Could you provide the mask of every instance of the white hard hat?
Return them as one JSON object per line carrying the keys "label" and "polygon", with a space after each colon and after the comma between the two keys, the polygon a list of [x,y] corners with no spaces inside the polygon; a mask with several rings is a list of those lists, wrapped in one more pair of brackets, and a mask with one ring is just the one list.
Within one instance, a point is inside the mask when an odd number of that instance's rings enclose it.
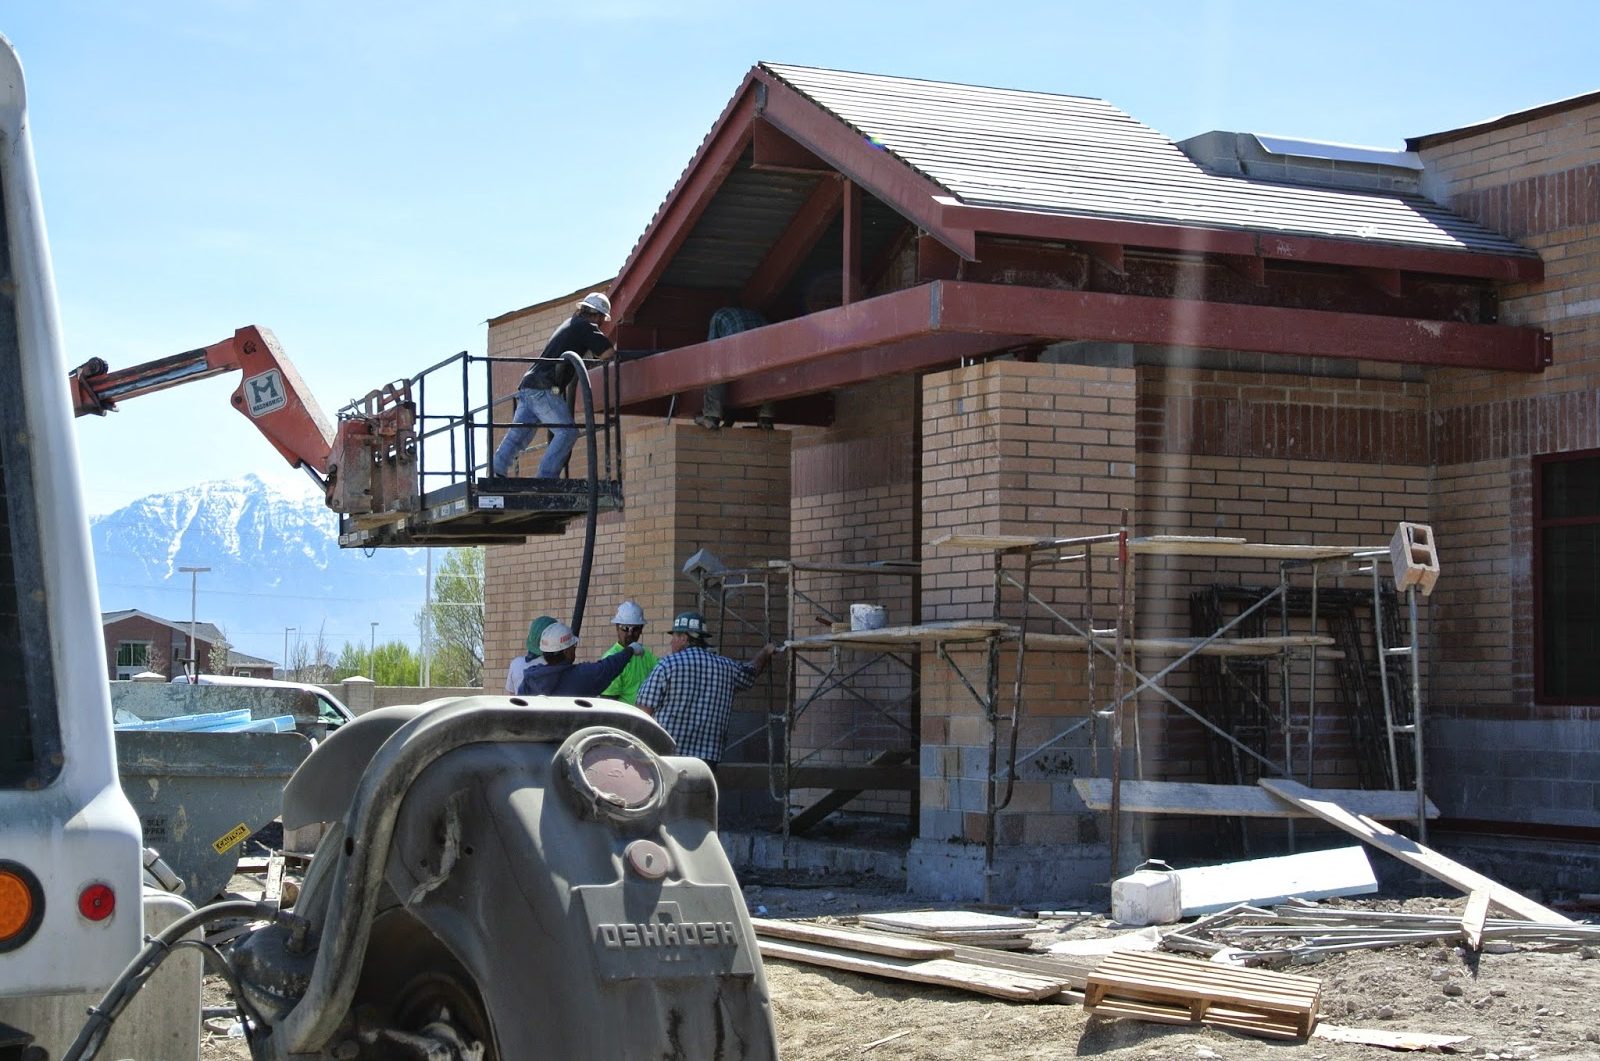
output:
{"label": "white hard hat", "polygon": [[611,304],[607,295],[599,292],[591,292],[578,302],[579,308],[592,310],[599,313],[609,320],[611,315]]}
{"label": "white hard hat", "polygon": [[546,627],[540,637],[539,646],[542,653],[554,653],[563,651],[568,648],[577,645],[579,640],[568,625],[559,622],[555,622]]}
{"label": "white hard hat", "polygon": [[620,604],[612,621],[614,625],[635,626],[642,626],[647,622],[642,609],[635,601],[625,600]]}

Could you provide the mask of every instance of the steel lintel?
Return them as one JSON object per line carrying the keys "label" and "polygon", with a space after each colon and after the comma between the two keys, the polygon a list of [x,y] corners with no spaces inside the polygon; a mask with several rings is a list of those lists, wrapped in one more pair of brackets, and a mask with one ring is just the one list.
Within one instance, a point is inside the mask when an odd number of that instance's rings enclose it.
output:
{"label": "steel lintel", "polygon": [[1538,329],[1337,312],[956,281],[937,281],[630,362],[620,366],[623,407],[721,382],[731,383],[729,401],[737,405],[807,394],[911,371],[921,371],[1029,342],[1087,340],[1537,373],[1550,362],[1549,337]]}

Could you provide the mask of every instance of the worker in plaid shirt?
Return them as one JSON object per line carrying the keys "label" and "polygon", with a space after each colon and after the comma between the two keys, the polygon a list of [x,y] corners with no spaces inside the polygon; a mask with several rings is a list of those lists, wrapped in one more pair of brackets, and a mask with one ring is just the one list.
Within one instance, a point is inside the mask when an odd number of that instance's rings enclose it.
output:
{"label": "worker in plaid shirt", "polygon": [[750,688],[768,665],[776,647],[767,643],[752,661],[746,664],[717,654],[708,647],[705,617],[693,610],[677,615],[670,629],[671,638],[669,650],[643,682],[637,694],[637,706],[651,714],[676,741],[678,754],[701,758],[714,768],[720,760],[735,692]]}

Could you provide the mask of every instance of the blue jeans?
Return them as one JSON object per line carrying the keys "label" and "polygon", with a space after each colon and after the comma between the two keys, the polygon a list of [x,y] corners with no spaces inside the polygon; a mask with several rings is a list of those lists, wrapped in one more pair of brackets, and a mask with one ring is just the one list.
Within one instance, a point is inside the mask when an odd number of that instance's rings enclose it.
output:
{"label": "blue jeans", "polygon": [[[494,476],[508,476],[512,464],[529,443],[535,432],[533,425],[572,424],[573,415],[562,396],[551,390],[518,390],[513,422],[515,426],[508,431],[495,451],[492,466]],[[542,458],[537,473],[538,478],[557,478],[567,461],[578,435],[576,426],[550,427],[553,437]]]}

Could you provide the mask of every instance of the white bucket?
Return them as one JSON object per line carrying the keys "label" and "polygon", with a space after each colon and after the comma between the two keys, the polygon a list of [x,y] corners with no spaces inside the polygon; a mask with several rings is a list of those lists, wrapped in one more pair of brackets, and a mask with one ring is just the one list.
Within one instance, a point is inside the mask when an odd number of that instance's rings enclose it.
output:
{"label": "white bucket", "polygon": [[1174,923],[1181,920],[1182,903],[1180,878],[1174,870],[1141,869],[1113,882],[1111,890],[1112,919],[1120,924],[1131,926]]}
{"label": "white bucket", "polygon": [[864,603],[855,603],[850,606],[850,627],[852,631],[864,631],[881,629],[887,625],[885,608],[880,605]]}

